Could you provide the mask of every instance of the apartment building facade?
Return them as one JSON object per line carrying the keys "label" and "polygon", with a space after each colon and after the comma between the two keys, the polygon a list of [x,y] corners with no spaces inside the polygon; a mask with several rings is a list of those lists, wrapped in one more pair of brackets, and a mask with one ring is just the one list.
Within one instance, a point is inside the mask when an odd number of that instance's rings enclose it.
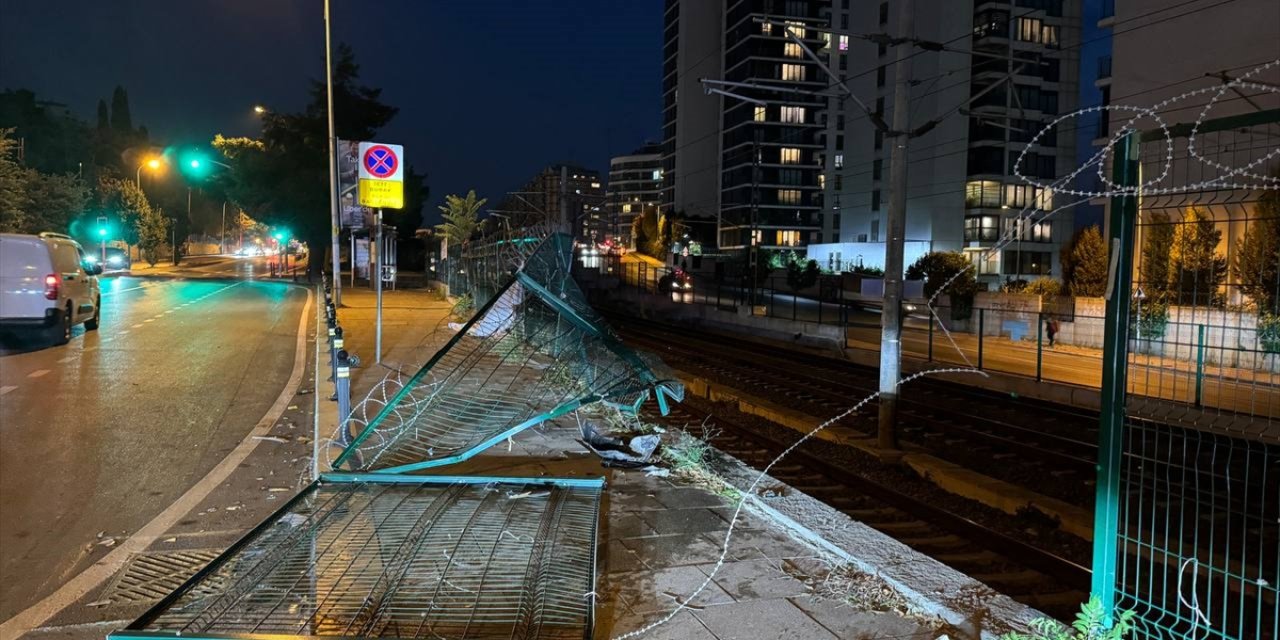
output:
{"label": "apartment building facade", "polygon": [[626,155],[612,158],[606,191],[605,214],[606,233],[603,238],[625,247],[632,247],[632,224],[637,216],[645,211],[658,209],[662,203],[663,172],[661,146],[657,144],[648,144]]}

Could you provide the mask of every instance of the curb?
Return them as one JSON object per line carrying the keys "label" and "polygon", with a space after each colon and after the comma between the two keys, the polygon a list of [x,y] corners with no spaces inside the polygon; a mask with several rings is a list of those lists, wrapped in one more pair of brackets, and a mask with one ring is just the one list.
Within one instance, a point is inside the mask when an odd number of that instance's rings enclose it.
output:
{"label": "curb", "polygon": [[[922,452],[907,444],[903,462],[918,474],[943,490],[1012,515],[1026,508],[1031,508],[1058,522],[1058,529],[1089,541],[1093,538],[1092,513],[1085,509],[982,474]],[[737,390],[676,369],[675,373],[691,394],[716,402],[733,402],[741,412],[757,416],[802,433],[808,433],[824,419],[745,394]],[[837,444],[854,447],[871,455],[879,455],[875,439],[838,425],[834,425],[816,434],[816,438]]]}
{"label": "curb", "polygon": [[[776,523],[793,536],[843,561],[859,571],[879,577],[900,594],[919,612],[937,617],[969,637],[994,640],[1011,631],[1026,632],[1034,620],[1048,617],[1034,608],[1024,605],[956,570],[918,552],[874,529],[768,475],[763,475],[730,455],[713,448],[708,451],[717,477],[740,491],[745,502],[744,509]],[[743,491],[758,479],[757,489],[770,491],[775,497],[764,497]]]}

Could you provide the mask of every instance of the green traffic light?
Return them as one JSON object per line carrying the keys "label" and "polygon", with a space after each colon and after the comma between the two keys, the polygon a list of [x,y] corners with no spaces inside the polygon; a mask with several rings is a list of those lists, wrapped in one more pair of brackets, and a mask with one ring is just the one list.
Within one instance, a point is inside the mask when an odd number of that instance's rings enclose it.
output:
{"label": "green traffic light", "polygon": [[192,169],[199,169],[201,165],[200,160],[196,159],[192,159],[189,164]]}
{"label": "green traffic light", "polygon": [[104,237],[107,235],[108,231],[105,227],[99,227],[98,230],[98,235],[102,237]]}

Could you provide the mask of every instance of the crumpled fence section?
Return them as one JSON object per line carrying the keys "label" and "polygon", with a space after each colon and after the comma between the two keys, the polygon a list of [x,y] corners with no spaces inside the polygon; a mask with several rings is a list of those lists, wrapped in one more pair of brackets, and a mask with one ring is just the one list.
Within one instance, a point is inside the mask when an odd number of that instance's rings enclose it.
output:
{"label": "crumpled fence section", "polygon": [[371,419],[361,418],[335,436],[337,454],[326,473],[130,626],[109,636],[117,640],[165,637],[234,638],[335,637],[463,639],[482,638],[590,638],[593,630],[597,530],[603,479],[513,478],[414,475],[410,472],[461,461],[521,431],[591,403],[606,402],[633,414],[647,398],[655,398],[664,414],[670,401],[683,399],[683,388],[664,367],[623,347],[570,278],[573,242],[565,235],[551,235],[412,378],[383,381],[373,406],[380,407]]}

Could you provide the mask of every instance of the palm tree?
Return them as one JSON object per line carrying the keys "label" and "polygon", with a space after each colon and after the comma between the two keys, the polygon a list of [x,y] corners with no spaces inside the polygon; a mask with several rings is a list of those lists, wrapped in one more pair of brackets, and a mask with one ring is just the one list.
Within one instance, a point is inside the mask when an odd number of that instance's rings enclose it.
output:
{"label": "palm tree", "polygon": [[477,199],[475,191],[471,189],[464,199],[456,194],[446,196],[445,205],[437,207],[443,212],[443,223],[436,226],[437,230],[446,237],[446,242],[453,244],[465,244],[479,227],[478,213],[481,207],[488,201],[484,198]]}

